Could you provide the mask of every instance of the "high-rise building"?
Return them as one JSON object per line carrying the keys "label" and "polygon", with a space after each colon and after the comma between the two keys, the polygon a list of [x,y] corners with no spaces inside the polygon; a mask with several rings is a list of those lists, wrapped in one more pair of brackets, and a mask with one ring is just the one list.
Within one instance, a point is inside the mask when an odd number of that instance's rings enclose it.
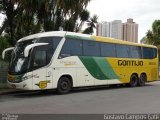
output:
{"label": "high-rise building", "polygon": [[128,18],[126,23],[123,23],[123,40],[134,42],[136,42],[137,44],[138,40],[138,23],[137,25],[134,21],[133,23],[133,19],[129,18],[129,20]]}
{"label": "high-rise building", "polygon": [[111,22],[110,23],[110,36],[107,37],[109,37],[117,39],[123,39],[122,34],[123,36],[122,32],[123,33],[122,29],[123,30],[122,26],[123,27],[122,21],[120,20],[115,20]]}
{"label": "high-rise building", "polygon": [[123,25],[121,20],[115,20],[111,22],[106,22],[98,23],[97,26],[97,35],[100,36],[109,37],[118,39],[122,39],[122,34],[123,36],[122,32],[123,28],[122,30]]}
{"label": "high-rise building", "polygon": [[110,35],[110,24],[107,22],[101,22],[103,23],[98,23],[97,25],[97,29],[96,32],[97,30],[97,35],[100,36],[109,37]]}
{"label": "high-rise building", "polygon": [[138,42],[138,23],[137,25],[134,21],[133,23],[133,19],[130,18],[129,20],[128,18],[126,23],[122,23],[122,21],[120,20],[115,20],[111,22],[106,22],[98,23],[97,26],[97,35],[99,36],[110,37],[112,38],[124,40],[132,42]]}
{"label": "high-rise building", "polygon": [[96,30],[96,35],[98,36],[102,36],[102,23],[97,23]]}

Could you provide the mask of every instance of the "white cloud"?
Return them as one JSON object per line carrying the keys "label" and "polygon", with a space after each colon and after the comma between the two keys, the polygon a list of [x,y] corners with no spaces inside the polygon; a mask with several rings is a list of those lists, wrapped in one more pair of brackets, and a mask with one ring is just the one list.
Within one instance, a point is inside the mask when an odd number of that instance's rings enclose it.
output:
{"label": "white cloud", "polygon": [[109,21],[116,20],[118,19],[124,21],[122,22],[126,22],[127,18],[133,18],[136,23],[139,24],[139,40],[144,36],[149,29],[151,29],[152,23],[153,23],[155,19],[160,19],[160,12],[159,14],[160,8],[160,0],[92,0],[89,5],[88,8],[92,15],[93,14],[97,14],[99,17],[99,22],[102,21]]}

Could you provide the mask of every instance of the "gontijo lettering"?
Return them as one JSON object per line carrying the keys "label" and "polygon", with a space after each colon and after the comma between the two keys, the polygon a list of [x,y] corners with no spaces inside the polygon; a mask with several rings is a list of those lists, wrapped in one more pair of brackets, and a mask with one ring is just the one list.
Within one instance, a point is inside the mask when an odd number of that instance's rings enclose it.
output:
{"label": "gontijo lettering", "polygon": [[139,61],[131,60],[118,60],[118,66],[143,66],[143,61]]}

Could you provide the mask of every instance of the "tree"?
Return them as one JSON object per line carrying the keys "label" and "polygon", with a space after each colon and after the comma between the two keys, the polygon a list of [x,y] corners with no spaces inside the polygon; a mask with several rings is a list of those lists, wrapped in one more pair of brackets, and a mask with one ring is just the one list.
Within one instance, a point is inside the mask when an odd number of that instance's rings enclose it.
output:
{"label": "tree", "polygon": [[152,30],[148,30],[146,37],[146,40],[148,44],[156,45],[156,46],[160,45],[160,20],[155,20],[152,25]]}
{"label": "tree", "polygon": [[0,13],[5,14],[7,18],[7,20],[6,18],[2,26],[0,31],[2,35],[3,30],[8,26],[8,33],[10,37],[9,43],[13,46],[15,43],[16,42],[14,38],[14,19],[17,14],[22,11],[22,7],[21,9],[18,4],[16,6],[15,3],[12,1],[14,0],[0,0]]}
{"label": "tree", "polygon": [[63,28],[63,30],[70,31],[76,31],[78,20],[79,19],[82,12],[84,12],[84,10],[90,1],[90,0],[52,0],[15,0],[20,6],[24,8],[26,12],[30,13],[34,13],[35,16],[39,24],[42,24],[43,26],[44,31],[49,31],[58,30],[61,28]]}
{"label": "tree", "polygon": [[9,43],[7,37],[8,36],[0,36],[0,59],[2,55],[1,55],[4,49],[8,47],[9,47]]}
{"label": "tree", "polygon": [[27,36],[33,34],[34,34],[41,31],[42,25],[36,22],[34,16],[33,16],[29,14],[28,14],[24,11],[23,13],[16,16],[15,20],[15,24],[16,24],[14,32],[16,40],[17,40],[25,36]]}
{"label": "tree", "polygon": [[85,21],[87,21],[89,18],[90,14],[88,10],[83,10],[80,15],[80,19],[81,21],[79,25],[77,23],[76,32],[80,32]]}
{"label": "tree", "polygon": [[[81,17],[83,17],[82,14],[84,15],[86,12],[88,15],[86,8],[88,4],[91,1],[89,0],[73,0],[75,1],[71,0],[59,0],[57,3],[58,8],[61,10],[63,20],[63,28],[65,31],[69,31],[76,32],[80,31],[81,26],[80,26],[78,22],[79,20],[79,19],[83,22],[81,23],[83,26],[84,19]],[[88,20],[87,18],[86,20]]]}
{"label": "tree", "polygon": [[99,16],[95,15],[94,16],[90,18],[91,19],[87,21],[88,23],[87,22],[88,28],[87,28],[82,32],[85,34],[93,34],[94,32],[94,28],[96,28],[96,25],[95,25],[97,22],[98,17]]}
{"label": "tree", "polygon": [[144,37],[140,40],[140,43],[145,44],[147,44],[147,37],[146,36]]}
{"label": "tree", "polygon": [[[43,31],[55,31],[62,30],[74,32],[80,32],[83,25],[89,18],[89,13],[86,9],[87,6],[90,1],[91,0],[39,0],[0,0],[0,12],[7,15],[6,19],[3,23],[3,25],[0,30],[1,34],[5,29],[5,33],[9,35],[9,40],[8,40],[11,46],[15,46],[14,45],[18,39],[28,35]],[[90,31],[92,31],[95,26],[90,24]]]}

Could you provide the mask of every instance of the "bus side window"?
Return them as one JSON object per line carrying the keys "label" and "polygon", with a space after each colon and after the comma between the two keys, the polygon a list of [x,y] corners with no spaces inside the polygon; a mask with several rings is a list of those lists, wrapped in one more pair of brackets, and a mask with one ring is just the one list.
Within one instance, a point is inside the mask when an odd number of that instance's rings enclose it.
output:
{"label": "bus side window", "polygon": [[71,51],[70,49],[71,52],[71,55],[74,56],[82,56],[82,40],[72,40],[71,47],[70,46]]}
{"label": "bus side window", "polygon": [[60,53],[60,54],[59,58],[63,58],[71,56],[82,56],[82,41],[80,40],[68,39],[68,37],[64,44]]}
{"label": "bus side window", "polygon": [[109,43],[101,43],[101,56],[104,57],[116,57],[116,49],[115,44]]}
{"label": "bus side window", "polygon": [[137,46],[130,46],[130,50],[131,52],[130,57],[133,58],[142,58],[141,49],[141,47]]}
{"label": "bus side window", "polygon": [[71,42],[70,42],[67,40],[66,40],[62,48],[60,53],[59,58],[63,58],[68,57],[71,55],[70,52]]}
{"label": "bus side window", "polygon": [[129,46],[127,45],[116,44],[116,49],[117,57],[120,58],[129,58],[130,52]]}
{"label": "bus side window", "polygon": [[155,59],[157,56],[157,49],[155,48],[153,48],[154,56]]}
{"label": "bus side window", "polygon": [[47,65],[47,51],[45,50],[37,50],[36,52],[35,50],[35,55],[33,59],[33,69],[36,69]]}
{"label": "bus side window", "polygon": [[158,55],[155,55],[155,50],[152,48],[142,47],[143,51],[143,58],[146,59],[152,59],[156,57]]}
{"label": "bus side window", "polygon": [[89,56],[100,57],[100,43],[99,42],[91,41],[83,41],[83,55],[85,56]]}

